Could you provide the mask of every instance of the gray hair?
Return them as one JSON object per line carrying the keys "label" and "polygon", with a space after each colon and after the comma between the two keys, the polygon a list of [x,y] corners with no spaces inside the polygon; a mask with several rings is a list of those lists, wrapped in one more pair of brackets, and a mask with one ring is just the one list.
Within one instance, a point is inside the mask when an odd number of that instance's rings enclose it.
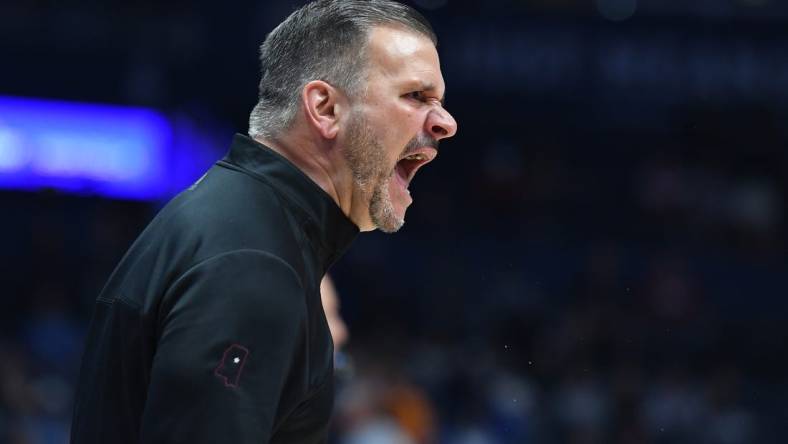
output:
{"label": "gray hair", "polygon": [[366,77],[366,47],[369,33],[373,27],[383,25],[399,26],[423,35],[437,45],[437,38],[430,24],[420,13],[408,6],[389,0],[316,0],[297,10],[270,32],[260,47],[260,56],[262,76],[259,85],[259,101],[250,114],[249,135],[255,137],[274,138],[289,127],[300,106],[300,95],[303,88],[309,81],[322,80],[339,88],[352,97],[356,97],[363,89]]}

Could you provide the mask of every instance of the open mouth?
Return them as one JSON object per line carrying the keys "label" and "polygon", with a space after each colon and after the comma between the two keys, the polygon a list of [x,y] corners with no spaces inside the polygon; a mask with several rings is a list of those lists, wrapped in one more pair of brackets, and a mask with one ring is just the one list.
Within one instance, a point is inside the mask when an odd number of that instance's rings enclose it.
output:
{"label": "open mouth", "polygon": [[398,175],[404,183],[403,183],[406,188],[415,175],[415,174],[419,168],[433,160],[437,155],[437,150],[430,147],[424,147],[410,151],[400,158],[397,163],[395,168]]}

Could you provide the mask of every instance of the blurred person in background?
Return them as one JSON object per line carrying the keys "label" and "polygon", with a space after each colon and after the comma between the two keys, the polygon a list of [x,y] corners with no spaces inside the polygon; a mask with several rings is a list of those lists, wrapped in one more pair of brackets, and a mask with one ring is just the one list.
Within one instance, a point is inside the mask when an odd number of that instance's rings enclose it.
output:
{"label": "blurred person in background", "polygon": [[349,339],[349,334],[347,326],[342,317],[340,311],[340,300],[336,288],[330,275],[326,274],[321,281],[320,286],[321,301],[325,314],[327,322],[333,341],[335,354],[341,353],[345,345]]}
{"label": "blurred person in background", "polygon": [[261,47],[262,76],[258,102],[250,116],[249,137],[236,135],[228,155],[157,215],[124,257],[97,299],[82,365],[72,424],[72,443],[166,442],[171,443],[226,442],[325,443],[334,395],[332,343],[318,295],[321,277],[361,231],[397,232],[412,201],[407,187],[418,169],[436,157],[439,140],[455,135],[456,122],[443,107],[444,85],[436,49],[437,39],[428,22],[415,9],[387,0],[325,0],[311,3],[294,12],[268,35]]}
{"label": "blurred person in background", "polygon": [[329,274],[326,274],[321,281],[320,288],[321,300],[326,319],[334,345],[334,370],[338,377],[342,379],[349,379],[352,375],[353,368],[351,360],[344,349],[349,339],[349,333],[348,328],[340,312],[340,300],[335,286],[333,280]]}
{"label": "blurred person in background", "polygon": [[327,322],[334,344],[335,370],[338,377],[338,391],[340,399],[339,420],[335,425],[335,434],[339,442],[346,444],[356,443],[363,444],[380,443],[405,444],[409,443],[424,444],[435,442],[436,430],[434,409],[427,395],[417,386],[409,382],[404,372],[391,365],[384,365],[385,372],[378,368],[365,368],[356,378],[353,372],[352,361],[346,354],[344,348],[349,339],[348,328],[340,312],[340,300],[332,278],[326,273],[320,284],[321,299]]}
{"label": "blurred person in background", "polygon": [[345,385],[338,396],[336,429],[338,433],[338,444],[428,444],[437,442],[437,413],[428,395],[421,387],[414,383],[406,372],[389,353],[373,353],[362,357],[357,375]]}

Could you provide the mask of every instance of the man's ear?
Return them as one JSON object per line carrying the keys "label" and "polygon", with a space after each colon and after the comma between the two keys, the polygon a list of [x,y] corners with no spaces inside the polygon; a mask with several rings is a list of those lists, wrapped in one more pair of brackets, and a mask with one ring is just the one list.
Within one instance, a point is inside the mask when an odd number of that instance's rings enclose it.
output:
{"label": "man's ear", "polygon": [[322,135],[325,139],[332,139],[336,137],[339,129],[339,113],[345,109],[343,100],[344,96],[339,90],[326,82],[319,80],[314,80],[306,84],[302,91],[302,102],[305,112],[305,116],[308,123]]}

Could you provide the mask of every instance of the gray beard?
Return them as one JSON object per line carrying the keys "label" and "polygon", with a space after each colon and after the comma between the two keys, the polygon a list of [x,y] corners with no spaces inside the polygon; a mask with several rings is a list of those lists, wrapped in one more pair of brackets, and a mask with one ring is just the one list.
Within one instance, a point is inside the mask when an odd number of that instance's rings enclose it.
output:
{"label": "gray beard", "polygon": [[391,176],[379,181],[372,195],[370,202],[369,213],[372,221],[377,227],[380,230],[387,233],[393,233],[399,230],[404,224],[404,218],[397,218],[394,213],[394,209],[388,192]]}
{"label": "gray beard", "polygon": [[389,170],[384,149],[373,136],[366,121],[361,116],[357,116],[352,122],[348,130],[348,145],[345,150],[345,158],[351,170],[355,184],[364,193],[364,197],[369,196],[369,216],[376,228],[387,233],[397,232],[404,224],[404,220],[396,217],[389,193],[389,185],[394,173],[393,169]]}

